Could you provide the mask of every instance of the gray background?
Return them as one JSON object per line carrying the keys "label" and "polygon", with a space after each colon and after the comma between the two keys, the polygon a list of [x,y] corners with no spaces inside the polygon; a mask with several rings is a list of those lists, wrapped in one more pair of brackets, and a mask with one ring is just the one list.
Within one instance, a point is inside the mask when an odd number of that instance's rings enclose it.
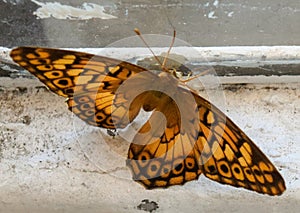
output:
{"label": "gray background", "polygon": [[[22,45],[33,45],[57,47],[103,47],[122,38],[135,35],[133,29],[137,27],[145,34],[155,34],[172,35],[173,25],[177,32],[177,37],[195,46],[267,45],[300,45],[300,4],[298,0],[290,0],[286,1],[278,0],[228,0],[184,1],[178,0],[170,1],[160,0],[146,1],[142,0],[136,1],[122,0],[100,1],[92,0],[87,2],[104,6],[106,13],[118,17],[114,19],[102,19],[96,18],[85,20],[74,20],[51,18],[39,19],[32,13],[42,6],[30,0],[1,0],[0,5],[0,46],[12,47]],[[79,9],[85,1],[81,0],[68,1],[64,0],[57,0],[63,5],[70,5]],[[46,0],[40,0],[39,3],[50,2]]]}

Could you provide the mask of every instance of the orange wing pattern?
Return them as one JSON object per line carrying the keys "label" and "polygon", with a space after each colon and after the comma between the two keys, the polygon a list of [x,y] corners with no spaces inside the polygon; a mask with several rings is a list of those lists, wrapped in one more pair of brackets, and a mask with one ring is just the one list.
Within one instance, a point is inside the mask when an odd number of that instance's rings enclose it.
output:
{"label": "orange wing pattern", "polygon": [[[219,110],[214,106],[194,92],[192,93],[196,101],[200,120],[195,120],[189,127],[196,129],[195,125],[199,125],[197,134],[178,131],[180,122],[179,113],[171,110],[176,109],[176,104],[170,100],[168,101],[169,105],[158,105],[154,107],[166,116],[167,124],[164,133],[157,139],[153,141],[151,136],[135,137],[133,142],[130,147],[129,151],[127,164],[131,169],[135,180],[139,182],[147,188],[167,187],[172,185],[183,184],[188,181],[196,179],[202,173],[208,178],[221,183],[244,188],[265,194],[274,195],[281,195],[285,190],[285,184],[283,179],[280,174],[269,160],[247,136],[228,118]],[[150,129],[150,125],[148,121],[139,131],[144,133],[146,129]],[[160,123],[157,119],[151,117],[152,121],[156,125]],[[144,145],[139,145],[141,140],[147,139]],[[175,120],[174,115],[178,115]]]}
{"label": "orange wing pattern", "polygon": [[[112,107],[116,91],[123,81],[137,73],[145,71],[145,69],[123,61],[118,60],[86,53],[46,48],[24,47],[20,47],[12,50],[10,55],[14,61],[37,77],[42,82],[53,92],[61,96],[68,97],[67,102],[70,111],[89,124],[109,129],[124,128],[128,123],[122,124],[116,119],[124,117],[127,111],[122,111],[112,112],[117,109]],[[136,114],[131,116],[131,120],[135,119]],[[110,115],[114,113],[114,118]]]}
{"label": "orange wing pattern", "polygon": [[[133,175],[133,179],[139,182],[148,189],[181,184],[198,178],[201,173],[210,179],[221,183],[244,188],[265,194],[274,195],[281,195],[285,189],[284,180],[274,166],[250,139],[228,118],[214,106],[195,92],[191,91],[171,75],[162,71],[158,76],[141,67],[118,60],[85,53],[45,48],[19,47],[10,52],[13,60],[36,76],[41,81],[52,91],[61,96],[68,98],[67,102],[70,110],[80,118],[89,124],[109,129],[124,128],[135,119],[141,109],[153,112],[150,118],[141,128],[134,138],[129,148],[127,164]],[[150,90],[146,88],[157,88]],[[185,103],[180,105],[179,101]],[[169,95],[166,89],[171,92]]]}
{"label": "orange wing pattern", "polygon": [[201,171],[203,172],[205,176],[215,181],[225,184],[229,184],[238,187],[246,188],[260,193],[272,195],[281,195],[285,190],[285,184],[282,177],[275,167],[269,160],[242,130],[237,127],[233,122],[214,106],[196,94],[194,94],[198,106],[200,118],[200,129],[203,130],[199,132],[198,139],[196,143],[196,148],[201,153],[200,160],[202,167]]}

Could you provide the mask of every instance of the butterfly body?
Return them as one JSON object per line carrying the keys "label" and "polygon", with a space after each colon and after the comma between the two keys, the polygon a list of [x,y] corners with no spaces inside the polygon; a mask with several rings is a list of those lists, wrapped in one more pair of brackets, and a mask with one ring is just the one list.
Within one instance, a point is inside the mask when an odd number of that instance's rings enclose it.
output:
{"label": "butterfly body", "polygon": [[183,184],[189,181],[198,179],[200,174],[204,174],[207,178],[221,183],[244,188],[265,194],[274,195],[281,195],[285,189],[284,181],[276,168],[244,132],[237,127],[234,123],[212,104],[187,87],[169,72],[164,70],[158,73],[151,72],[141,67],[120,60],[84,53],[56,49],[33,47],[20,47],[12,50],[11,55],[14,61],[37,77],[42,82],[53,92],[61,96],[66,97],[69,110],[88,124],[108,129],[125,128],[136,118],[141,109],[152,113],[149,119],[139,130],[133,138],[129,147],[127,165],[131,170],[134,179],[149,189]]}

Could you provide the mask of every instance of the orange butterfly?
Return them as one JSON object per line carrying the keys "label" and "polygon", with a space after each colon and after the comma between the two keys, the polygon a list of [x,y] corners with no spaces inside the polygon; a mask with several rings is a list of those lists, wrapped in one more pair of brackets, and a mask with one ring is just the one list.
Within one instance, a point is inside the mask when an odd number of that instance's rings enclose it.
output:
{"label": "orange butterfly", "polygon": [[201,173],[210,179],[221,183],[244,188],[265,194],[274,195],[281,195],[285,190],[285,184],[283,179],[272,163],[246,135],[234,123],[212,104],[187,87],[166,70],[156,73],[151,72],[143,68],[127,62],[86,53],[37,47],[19,47],[12,50],[10,55],[14,61],[37,77],[42,82],[54,93],[67,98],[67,103],[70,111],[89,124],[108,129],[124,128],[132,122],[142,109],[146,111],[153,111],[149,119],[138,131],[129,147],[127,165],[131,170],[134,179],[149,189],[181,184],[198,178]]}

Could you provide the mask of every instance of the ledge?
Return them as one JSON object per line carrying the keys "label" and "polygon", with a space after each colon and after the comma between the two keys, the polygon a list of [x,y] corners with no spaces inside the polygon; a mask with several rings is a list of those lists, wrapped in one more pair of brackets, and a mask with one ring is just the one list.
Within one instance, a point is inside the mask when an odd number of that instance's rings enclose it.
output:
{"label": "ledge", "polygon": [[[240,72],[220,73],[218,77],[223,86],[224,102],[218,105],[256,144],[269,158],[279,170],[286,182],[287,190],[281,197],[269,197],[245,190],[223,185],[213,182],[202,176],[197,181],[193,181],[181,186],[149,191],[133,181],[125,164],[128,145],[120,136],[112,137],[103,130],[89,126],[76,118],[68,111],[63,99],[47,91],[38,80],[25,71],[13,64],[7,56],[8,49],[2,49],[1,57],[0,88],[0,163],[1,202],[0,211],[20,212],[26,210],[33,212],[78,212],[87,210],[91,212],[140,212],[136,207],[145,199],[156,202],[159,207],[158,212],[211,212],[215,211],[230,212],[234,211],[241,212],[247,208],[254,212],[294,212],[299,209],[300,191],[299,173],[300,163],[299,155],[300,151],[299,143],[300,139],[299,122],[300,102],[299,55],[289,54],[288,48],[279,53],[286,57],[271,57],[273,47],[264,47],[261,52],[253,47],[251,54],[247,51],[237,53],[237,47],[227,48],[206,48],[211,56],[218,55],[216,60],[211,60],[214,66],[222,66],[225,70],[239,66]],[[118,53],[117,58],[129,59],[134,62],[140,59],[141,52],[123,49],[124,53],[114,50],[106,55]],[[269,63],[273,66],[288,65],[277,70],[266,71],[270,74],[262,73],[259,67]],[[253,67],[252,75],[241,75],[248,68]],[[98,52],[100,49],[80,49],[81,51]],[[192,60],[193,65],[198,66],[202,61]],[[209,80],[209,76],[202,76],[204,81]],[[198,87],[201,96],[204,91]],[[291,72],[288,68],[297,67]],[[216,88],[210,88],[213,94]],[[199,48],[202,53],[206,50]]]}

